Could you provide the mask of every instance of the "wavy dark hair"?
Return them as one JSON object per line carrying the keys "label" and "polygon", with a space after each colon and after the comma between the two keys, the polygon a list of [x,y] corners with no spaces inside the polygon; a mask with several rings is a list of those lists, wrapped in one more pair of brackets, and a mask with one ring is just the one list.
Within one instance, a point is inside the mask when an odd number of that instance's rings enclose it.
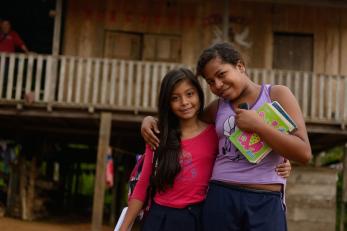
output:
{"label": "wavy dark hair", "polygon": [[172,92],[177,84],[182,81],[189,81],[197,90],[200,102],[199,114],[202,113],[204,106],[204,94],[199,82],[194,74],[189,69],[183,68],[178,68],[170,71],[166,74],[161,83],[158,105],[158,119],[159,117],[158,126],[160,131],[159,136],[160,144],[154,156],[155,167],[152,181],[157,192],[162,192],[173,185],[175,178],[180,171],[181,167],[179,162],[181,153],[181,131],[178,117],[172,112],[170,104]]}
{"label": "wavy dark hair", "polygon": [[241,55],[230,43],[224,42],[220,42],[222,43],[217,43],[208,48],[204,49],[200,56],[199,57],[197,64],[197,73],[198,77],[199,75],[205,78],[204,74],[203,76],[203,71],[207,63],[213,59],[218,58],[220,58],[223,63],[227,63],[231,64],[235,67],[240,61],[244,66],[245,64]]}

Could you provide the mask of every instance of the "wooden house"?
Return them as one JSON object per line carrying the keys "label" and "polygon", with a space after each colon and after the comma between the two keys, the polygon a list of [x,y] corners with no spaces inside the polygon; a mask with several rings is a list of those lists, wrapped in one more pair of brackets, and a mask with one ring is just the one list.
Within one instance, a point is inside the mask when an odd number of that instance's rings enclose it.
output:
{"label": "wooden house", "polygon": [[[215,1],[203,0],[73,0],[69,1],[55,0],[52,54],[0,54],[0,128],[2,137],[18,140],[30,148],[33,141],[35,149],[29,151],[33,171],[36,165],[34,156],[38,153],[44,154],[55,141],[94,145],[98,147],[93,160],[97,157],[97,164],[93,210],[93,230],[97,230],[102,221],[105,158],[106,148],[110,145],[124,151],[137,152],[142,151],[143,143],[139,134],[139,126],[144,115],[155,115],[158,89],[162,76],[170,69],[184,65],[194,69],[195,62],[202,49],[217,41],[229,40],[244,54],[249,76],[257,83],[283,84],[290,87],[300,104],[305,120],[314,154],[345,143],[347,139],[347,65],[347,4],[339,0],[219,0]],[[207,102],[214,98],[203,81]],[[29,197],[34,198],[33,186],[31,182]]]}

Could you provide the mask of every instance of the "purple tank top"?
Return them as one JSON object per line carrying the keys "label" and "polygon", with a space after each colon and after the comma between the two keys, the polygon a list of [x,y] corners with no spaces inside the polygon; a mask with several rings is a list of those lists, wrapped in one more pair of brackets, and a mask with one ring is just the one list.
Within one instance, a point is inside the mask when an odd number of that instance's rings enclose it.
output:
{"label": "purple tank top", "polygon": [[[219,99],[219,104],[216,119],[216,130],[219,141],[219,152],[215,162],[211,179],[220,181],[250,184],[270,184],[275,183],[286,184],[286,180],[278,175],[275,170],[276,166],[284,161],[284,158],[273,151],[269,153],[266,157],[257,164],[250,163],[236,148],[229,140],[228,137],[234,132],[235,128],[234,118],[235,113],[229,100]],[[260,93],[255,103],[249,109],[256,110],[266,102],[271,102],[270,93],[271,85],[262,85]]]}

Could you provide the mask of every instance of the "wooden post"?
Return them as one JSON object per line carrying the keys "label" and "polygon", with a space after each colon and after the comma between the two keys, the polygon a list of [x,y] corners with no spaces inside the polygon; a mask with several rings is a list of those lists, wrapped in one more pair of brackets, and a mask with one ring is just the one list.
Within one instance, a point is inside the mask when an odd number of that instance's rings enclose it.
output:
{"label": "wooden post", "polygon": [[35,192],[35,188],[36,170],[37,172],[36,165],[36,158],[34,155],[32,158],[30,171],[29,178],[28,190],[27,197],[27,219],[29,220],[33,220],[34,218],[34,210]]}
{"label": "wooden post", "polygon": [[53,42],[52,53],[54,56],[59,55],[60,45],[61,24],[62,18],[62,0],[57,0],[56,3],[55,15],[54,22],[54,27]]}
{"label": "wooden post", "polygon": [[[20,154],[18,163],[19,167],[19,175],[20,173],[19,182],[19,192],[21,204],[21,218],[24,220],[28,220],[27,203],[27,195],[25,186],[27,177],[26,176],[26,163],[25,165],[26,160],[24,156]],[[12,194],[14,191],[12,187],[11,192]],[[8,196],[9,198],[13,196],[9,194]],[[13,206],[12,202],[9,206]],[[16,174],[15,173],[11,171],[12,174]]]}
{"label": "wooden post", "polygon": [[344,231],[345,221],[344,223],[345,217],[345,207],[347,200],[347,142],[344,147],[344,155],[343,164],[343,168],[342,181],[343,179],[342,186],[342,192],[340,217],[340,231]]}
{"label": "wooden post", "polygon": [[229,0],[224,0],[224,6],[223,23],[223,41],[229,41]]}
{"label": "wooden post", "polygon": [[101,117],[99,135],[98,149],[97,158],[97,164],[95,181],[94,188],[93,209],[92,220],[92,224],[91,231],[97,231],[101,230],[102,226],[103,216],[104,194],[105,190],[105,181],[106,155],[107,149],[109,145],[110,136],[112,123],[112,117],[111,113],[101,113]]}

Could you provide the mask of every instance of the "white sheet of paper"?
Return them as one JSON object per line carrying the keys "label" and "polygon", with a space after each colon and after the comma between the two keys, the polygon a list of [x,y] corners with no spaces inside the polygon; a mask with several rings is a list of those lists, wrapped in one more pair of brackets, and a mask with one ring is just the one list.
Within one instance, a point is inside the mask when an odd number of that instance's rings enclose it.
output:
{"label": "white sheet of paper", "polygon": [[[122,224],[125,217],[126,212],[128,208],[129,207],[124,207],[119,218],[115,227],[114,231],[119,231],[120,228]],[[132,226],[130,226],[128,230],[130,231]]]}

